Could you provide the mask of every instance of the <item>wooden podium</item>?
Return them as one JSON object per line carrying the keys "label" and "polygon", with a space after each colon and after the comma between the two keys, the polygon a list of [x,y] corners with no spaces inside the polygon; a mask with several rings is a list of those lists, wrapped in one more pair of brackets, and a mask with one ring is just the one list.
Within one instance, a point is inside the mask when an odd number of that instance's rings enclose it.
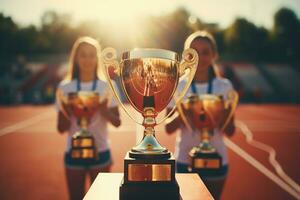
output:
{"label": "wooden podium", "polygon": [[[99,173],[86,195],[85,194],[84,200],[119,200],[119,189],[121,181],[123,177],[123,173]],[[213,200],[213,198],[208,190],[197,174],[179,174],[181,173],[175,175],[180,188],[180,193],[182,200]]]}

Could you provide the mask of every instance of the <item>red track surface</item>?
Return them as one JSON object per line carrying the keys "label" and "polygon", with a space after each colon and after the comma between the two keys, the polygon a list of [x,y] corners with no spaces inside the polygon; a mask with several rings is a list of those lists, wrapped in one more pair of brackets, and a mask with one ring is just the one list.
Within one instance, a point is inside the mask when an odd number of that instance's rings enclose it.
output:
{"label": "red track surface", "polygon": [[[31,118],[42,113],[49,113],[49,115],[29,126],[25,127],[4,135],[0,137],[0,200],[25,199],[67,199],[66,186],[64,177],[63,158],[63,154],[65,146],[65,135],[59,135],[56,130],[56,114],[53,106],[21,106],[17,107],[0,107],[0,134],[4,128]],[[296,182],[300,183],[299,158],[300,147],[299,143],[300,139],[300,105],[241,105],[238,109],[236,118],[246,124],[254,134],[254,139],[265,143],[274,147],[277,152],[277,159],[281,163],[283,168]],[[229,149],[230,163],[230,169],[228,178],[225,187],[222,199],[295,199],[289,194],[234,152]],[[135,125],[122,111],[122,126],[118,129],[110,127],[111,132],[110,135],[112,151],[114,161],[113,172],[122,172],[123,168],[123,158],[127,150],[135,144]],[[269,163],[267,154],[248,145],[238,128],[236,134],[230,139],[236,144],[273,172],[275,172]],[[165,134],[162,125],[157,128],[157,135],[160,142],[172,151],[174,150],[175,135],[169,136]]]}

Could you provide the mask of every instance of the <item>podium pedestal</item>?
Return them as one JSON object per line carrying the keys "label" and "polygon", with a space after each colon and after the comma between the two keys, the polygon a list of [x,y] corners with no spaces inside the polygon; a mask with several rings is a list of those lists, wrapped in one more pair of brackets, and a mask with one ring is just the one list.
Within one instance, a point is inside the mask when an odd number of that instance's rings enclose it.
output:
{"label": "podium pedestal", "polygon": [[159,200],[169,199],[176,200],[180,200],[179,186],[175,178],[175,161],[174,157],[166,158],[135,158],[131,158],[128,152],[124,160],[124,177],[120,185],[120,200],[154,200],[152,199]]}
{"label": "podium pedestal", "polygon": [[[99,173],[86,195],[85,194],[84,200],[97,200],[101,199],[110,200],[119,200],[119,187],[124,175],[121,173]],[[182,200],[194,200],[198,199],[205,200],[213,200],[213,198],[206,187],[197,174],[176,174],[176,179],[180,188],[180,195]]]}

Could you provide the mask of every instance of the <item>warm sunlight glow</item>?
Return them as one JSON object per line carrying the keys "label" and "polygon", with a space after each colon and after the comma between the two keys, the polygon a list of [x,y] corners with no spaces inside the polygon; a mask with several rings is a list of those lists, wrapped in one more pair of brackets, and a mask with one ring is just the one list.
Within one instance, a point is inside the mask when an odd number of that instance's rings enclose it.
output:
{"label": "warm sunlight glow", "polygon": [[[116,23],[120,24],[124,23],[128,24],[133,22],[143,16],[152,15],[160,15],[171,11],[177,7],[171,3],[171,1],[162,0],[160,1],[156,0],[150,1],[132,0],[128,1],[122,0],[112,0],[108,1],[100,0],[87,0],[83,1],[77,2],[76,7],[76,13],[74,13],[74,18],[92,18],[97,19],[100,21],[105,21],[110,22],[116,24]],[[69,1],[71,0],[64,0]]]}

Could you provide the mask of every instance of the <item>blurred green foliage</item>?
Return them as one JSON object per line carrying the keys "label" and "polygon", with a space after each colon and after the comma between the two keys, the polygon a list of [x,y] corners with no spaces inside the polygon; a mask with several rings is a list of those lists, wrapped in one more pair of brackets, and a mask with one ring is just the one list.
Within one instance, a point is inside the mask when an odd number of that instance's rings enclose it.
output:
{"label": "blurred green foliage", "polygon": [[[74,23],[71,15],[58,13],[54,11],[47,11],[41,17],[40,25],[19,26],[11,17],[0,14],[0,102],[5,104],[31,102],[52,102],[54,98],[53,90],[60,79],[56,73],[58,68],[62,62],[66,61],[66,57],[69,53],[74,42],[78,37],[87,35],[96,38],[103,48],[109,46],[116,48],[120,52],[137,47],[160,48],[168,49],[178,52],[182,51],[185,39],[188,35],[197,30],[207,30],[215,36],[218,46],[221,61],[247,62],[256,64],[263,63],[283,63],[292,66],[300,72],[300,21],[292,9],[284,8],[278,9],[273,18],[273,26],[269,29],[257,26],[246,18],[236,18],[232,24],[225,28],[220,28],[218,24],[206,23],[204,19],[200,19],[190,14],[186,9],[182,7],[168,14],[157,16],[142,16],[134,22],[126,24],[120,20],[119,24],[106,21],[88,20]],[[31,61],[46,65],[37,73],[32,73],[25,65]],[[277,81],[263,74],[267,81],[279,91]],[[287,102],[285,92],[282,99]],[[277,101],[277,97],[272,97],[271,101]],[[246,101],[253,101],[245,95]],[[250,97],[254,91],[250,91]]]}
{"label": "blurred green foliage", "polygon": [[[182,50],[184,41],[187,36],[195,30],[204,29],[208,30],[214,34],[218,44],[221,57],[224,60],[238,60],[260,62],[260,61],[271,62],[282,62],[295,63],[299,62],[300,52],[300,22],[297,16],[291,9],[285,8],[278,10],[274,16],[273,28],[269,29],[257,26],[253,23],[244,18],[238,18],[228,27],[223,29],[219,28],[217,24],[208,24],[192,15],[182,7],[173,12],[166,15],[158,16],[146,16],[138,21],[135,25],[135,29],[131,31],[125,30],[127,25],[119,26],[103,21],[85,21],[74,24],[71,15],[58,13],[53,11],[47,11],[41,18],[41,26],[35,26],[33,25],[22,27],[15,23],[11,17],[0,14],[0,58],[7,60],[14,59],[20,55],[27,57],[32,55],[68,53],[77,37],[84,35],[89,35],[98,39],[102,46],[113,46],[120,50],[129,49],[135,47],[148,47],[165,48],[180,52]],[[132,27],[128,25],[128,30]]]}

